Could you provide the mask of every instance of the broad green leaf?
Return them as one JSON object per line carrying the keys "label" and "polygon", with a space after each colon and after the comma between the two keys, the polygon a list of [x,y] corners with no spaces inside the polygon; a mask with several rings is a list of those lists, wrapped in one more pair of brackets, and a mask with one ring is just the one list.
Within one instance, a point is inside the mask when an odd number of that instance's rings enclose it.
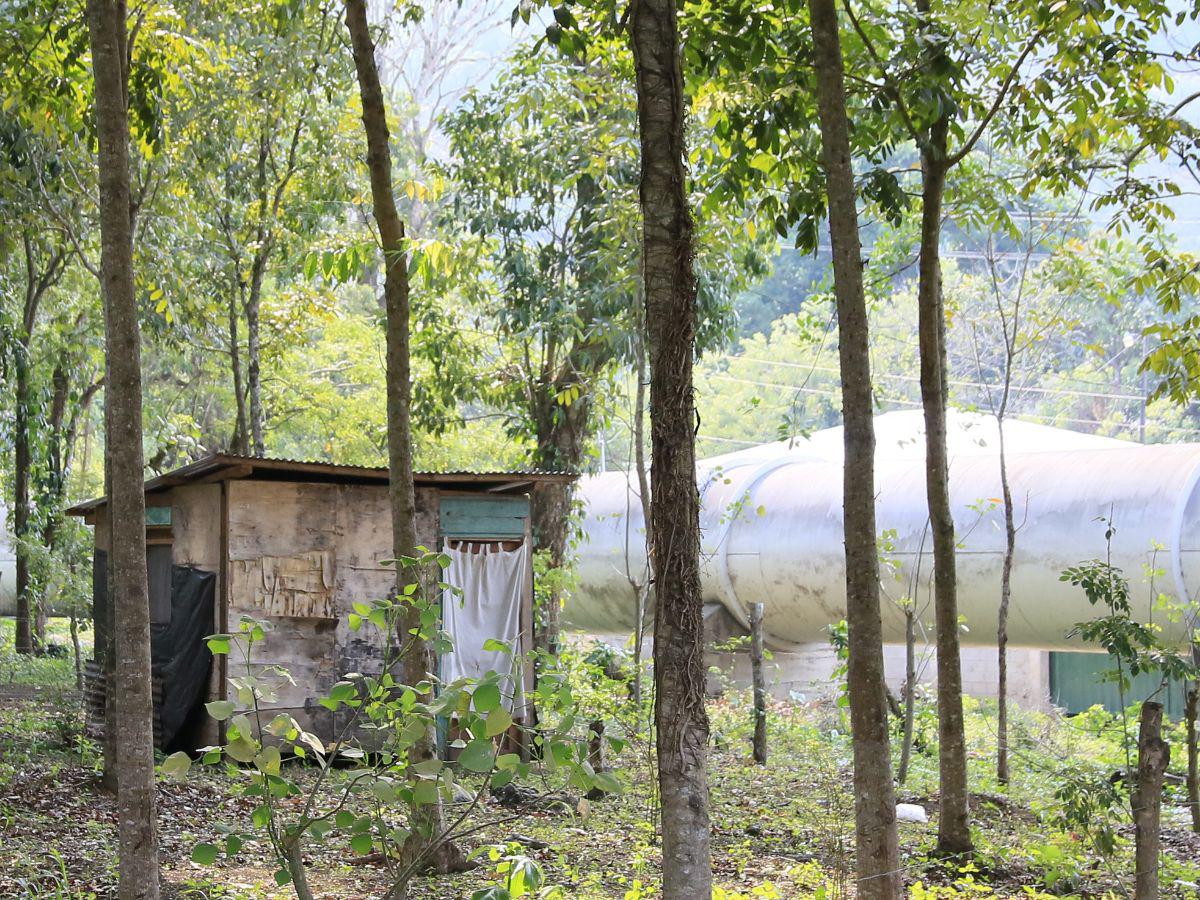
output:
{"label": "broad green leaf", "polygon": [[490,738],[495,737],[507,731],[513,723],[512,715],[504,707],[499,707],[488,714],[486,721],[486,735]]}
{"label": "broad green leaf", "polygon": [[494,762],[494,752],[492,740],[480,738],[469,742],[458,758],[458,762],[463,768],[476,773],[483,773],[491,770]]}
{"label": "broad green leaf", "polygon": [[475,708],[481,713],[488,713],[498,708],[501,703],[501,696],[500,689],[497,683],[493,681],[485,681],[478,684],[473,693],[472,697]]}
{"label": "broad green leaf", "polygon": [[437,758],[433,758],[414,763],[411,767],[413,771],[422,776],[435,777],[442,771],[444,764],[442,760]]}
{"label": "broad green leaf", "polygon": [[420,805],[431,805],[436,803],[438,799],[438,782],[431,780],[421,780],[416,783],[413,788],[413,802]]}
{"label": "broad green leaf", "polygon": [[223,721],[229,719],[233,714],[236,708],[235,704],[231,701],[227,700],[218,700],[205,703],[206,709],[210,716],[218,721]]}
{"label": "broad green leaf", "polygon": [[212,865],[216,860],[219,853],[219,849],[216,845],[209,843],[200,843],[195,846],[191,854],[192,861],[201,865]]}
{"label": "broad green leaf", "polygon": [[607,793],[617,794],[623,792],[623,787],[621,783],[615,776],[608,772],[596,772],[592,778],[594,786]]}
{"label": "broad green leaf", "polygon": [[279,775],[281,767],[281,754],[278,748],[274,746],[265,746],[254,758],[254,763],[259,770],[269,775]]}
{"label": "broad green leaf", "polygon": [[184,777],[190,769],[192,761],[188,753],[181,751],[172,754],[165,759],[161,766],[161,770],[164,775],[174,779],[180,779]]}
{"label": "broad green leaf", "polygon": [[228,756],[241,763],[249,763],[253,761],[258,753],[258,749],[255,743],[243,737],[239,737],[235,740],[231,741],[226,745],[225,750]]}

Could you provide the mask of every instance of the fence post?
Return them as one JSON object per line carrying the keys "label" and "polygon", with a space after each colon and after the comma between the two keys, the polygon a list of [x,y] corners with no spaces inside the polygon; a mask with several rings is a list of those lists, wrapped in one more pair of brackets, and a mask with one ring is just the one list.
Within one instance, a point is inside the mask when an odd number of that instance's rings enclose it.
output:
{"label": "fence post", "polygon": [[750,616],[751,636],[751,654],[754,718],[753,756],[755,762],[760,765],[765,765],[767,761],[767,719],[765,678],[763,668],[764,649],[763,632],[763,602],[752,603]]}

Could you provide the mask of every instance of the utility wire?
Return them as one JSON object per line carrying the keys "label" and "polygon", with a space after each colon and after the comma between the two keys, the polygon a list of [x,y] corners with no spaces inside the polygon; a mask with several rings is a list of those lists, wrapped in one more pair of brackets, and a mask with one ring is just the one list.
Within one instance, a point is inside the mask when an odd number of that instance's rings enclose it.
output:
{"label": "utility wire", "polygon": [[[1055,396],[1088,397],[1094,398],[1139,401],[1144,401],[1144,394],[1109,393],[1061,388],[1025,387],[1017,391]],[[757,364],[799,369],[839,375],[839,370],[831,367],[762,359],[753,357],[727,355],[725,359],[741,361]],[[919,383],[919,377],[894,373],[872,372],[872,379],[887,379],[915,383]],[[947,384],[952,386],[982,388],[998,388],[999,386],[980,382],[961,380],[947,380]]]}
{"label": "utility wire", "polygon": [[[837,397],[842,396],[839,390],[807,387],[801,388],[783,383],[762,381],[718,374],[708,374],[703,376],[711,379],[759,387]],[[1019,419],[1032,419],[1053,424],[1065,422],[1075,424],[1101,426],[1113,424],[1102,420],[1074,417],[1040,415],[1031,413],[1018,413],[1011,417]],[[1181,427],[1159,420],[1147,419],[1146,424],[1186,434],[1200,434],[1200,429]],[[922,407],[922,402],[898,398],[876,396],[878,401],[913,407]]]}

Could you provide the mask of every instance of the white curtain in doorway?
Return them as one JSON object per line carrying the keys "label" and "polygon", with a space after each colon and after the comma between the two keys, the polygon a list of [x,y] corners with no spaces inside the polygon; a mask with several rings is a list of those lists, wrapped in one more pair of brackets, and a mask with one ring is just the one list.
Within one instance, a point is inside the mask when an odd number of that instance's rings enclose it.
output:
{"label": "white curtain in doorway", "polygon": [[[462,677],[479,679],[492,672],[502,675],[500,686],[504,705],[511,711],[519,710],[522,700],[522,666],[517,658],[522,654],[520,613],[523,589],[527,576],[527,548],[523,545],[514,550],[497,549],[494,544],[463,542],[453,549],[448,542],[443,548],[451,563],[443,574],[444,581],[462,593],[446,590],[443,597],[443,626],[453,642],[453,650],[444,655],[441,662],[441,679],[447,683]],[[484,644],[490,639],[504,643],[512,650],[512,657],[500,650],[484,650]]]}

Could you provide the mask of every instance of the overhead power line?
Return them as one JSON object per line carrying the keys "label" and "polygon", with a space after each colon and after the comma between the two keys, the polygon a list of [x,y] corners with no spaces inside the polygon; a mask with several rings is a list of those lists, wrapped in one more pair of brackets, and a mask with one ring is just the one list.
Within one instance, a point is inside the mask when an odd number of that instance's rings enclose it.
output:
{"label": "overhead power line", "polygon": [[[1140,394],[1111,393],[1061,388],[1030,387],[1013,388],[1018,392],[1024,392],[1055,396],[1080,396],[1104,399],[1126,400],[1142,402],[1145,396]],[[840,375],[840,371],[832,367],[768,360],[744,356],[727,356],[728,359],[795,369]],[[872,379],[887,379],[915,383],[919,383],[919,377],[894,373],[872,372]],[[999,389],[999,386],[981,382],[962,380],[948,380],[947,384],[952,386]]]}
{"label": "overhead power line", "polygon": [[[769,382],[718,374],[708,374],[703,376],[716,380],[787,391],[828,396],[841,397],[840,390],[796,386],[775,382]],[[1048,416],[1029,413],[1021,413],[1010,416],[1015,419],[1031,419],[1050,424],[1065,423],[1096,426],[1105,426],[1113,423],[1095,419],[1060,416]],[[1200,429],[1188,428],[1174,425],[1161,420],[1147,419],[1146,424],[1185,434],[1200,435]],[[922,404],[918,401],[914,401],[901,398],[882,397],[877,395],[876,399],[882,402],[919,408]]]}

